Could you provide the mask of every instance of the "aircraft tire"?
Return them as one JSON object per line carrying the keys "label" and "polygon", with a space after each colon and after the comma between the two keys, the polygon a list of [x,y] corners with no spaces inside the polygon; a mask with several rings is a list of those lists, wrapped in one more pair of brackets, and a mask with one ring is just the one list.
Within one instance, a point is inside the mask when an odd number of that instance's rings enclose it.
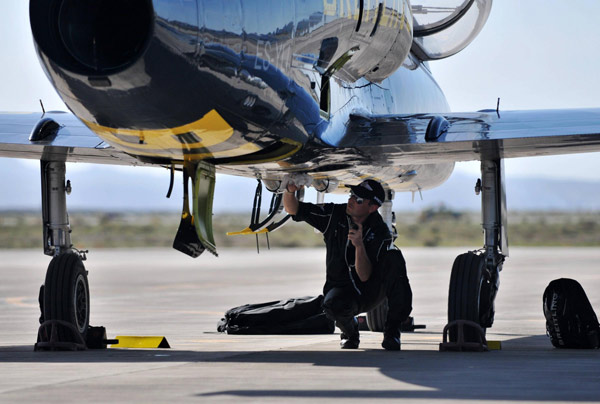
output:
{"label": "aircraft tire", "polygon": [[[50,263],[46,275],[44,287],[43,308],[45,320],[62,320],[73,324],[84,340],[89,327],[90,305],[90,298],[87,272],[79,255],[73,252],[67,252],[54,257]],[[69,342],[75,342],[69,330],[59,327],[57,331],[59,340]]]}
{"label": "aircraft tire", "polygon": [[[481,310],[484,303],[481,299],[482,289],[482,285],[485,281],[485,259],[483,254],[478,254],[473,252],[469,252],[460,255],[455,259],[452,270],[450,282],[448,301],[448,323],[457,320],[469,320],[474,322],[483,326],[480,319]],[[478,341],[475,331],[465,327],[465,341]],[[449,335],[449,340],[455,343],[457,338],[456,331],[451,329]]]}
{"label": "aircraft tire", "polygon": [[381,304],[366,313],[366,317],[367,325],[370,331],[375,332],[383,332],[387,315],[388,310],[387,297]]}

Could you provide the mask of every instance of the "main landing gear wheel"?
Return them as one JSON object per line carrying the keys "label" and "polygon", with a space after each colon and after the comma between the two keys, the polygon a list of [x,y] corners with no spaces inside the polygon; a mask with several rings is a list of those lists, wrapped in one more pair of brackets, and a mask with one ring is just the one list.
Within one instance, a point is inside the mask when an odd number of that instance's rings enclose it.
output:
{"label": "main landing gear wheel", "polygon": [[[45,320],[61,320],[72,323],[84,340],[88,331],[90,311],[90,298],[87,274],[80,256],[73,252],[67,252],[54,257],[50,263],[46,275],[43,295],[43,312]],[[69,332],[59,327],[58,332],[59,341],[70,341],[72,337]]]}
{"label": "main landing gear wheel", "polygon": [[[451,275],[448,302],[448,323],[457,320],[469,320],[481,325],[482,328],[490,327],[493,320],[493,313],[491,313],[490,298],[491,283],[486,268],[485,255],[473,252],[468,252],[457,257],[454,262]],[[465,328],[465,341],[477,341],[478,337],[474,330]],[[450,341],[456,342],[456,330],[451,330],[450,335]]]}
{"label": "main landing gear wheel", "polygon": [[387,297],[381,304],[366,313],[366,319],[369,330],[373,332],[383,332],[384,330],[388,309]]}

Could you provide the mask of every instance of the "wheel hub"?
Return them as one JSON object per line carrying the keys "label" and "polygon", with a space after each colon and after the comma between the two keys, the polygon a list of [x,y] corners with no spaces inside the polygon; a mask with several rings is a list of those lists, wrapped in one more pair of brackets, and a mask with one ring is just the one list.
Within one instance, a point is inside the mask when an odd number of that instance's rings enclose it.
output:
{"label": "wheel hub", "polygon": [[84,333],[87,327],[88,323],[88,313],[89,295],[87,286],[84,277],[81,273],[76,280],[75,287],[74,300],[75,316],[76,326],[80,333]]}

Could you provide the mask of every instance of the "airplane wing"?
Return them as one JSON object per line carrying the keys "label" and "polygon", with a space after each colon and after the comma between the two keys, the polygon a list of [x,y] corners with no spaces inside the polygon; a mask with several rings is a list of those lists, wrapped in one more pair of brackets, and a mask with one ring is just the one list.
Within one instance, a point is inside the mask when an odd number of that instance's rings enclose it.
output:
{"label": "airplane wing", "polygon": [[104,142],[72,114],[63,112],[49,112],[42,115],[38,113],[0,113],[0,157],[8,157],[38,159],[57,161],[98,163],[120,165],[143,165],[144,163],[134,157],[116,149]]}
{"label": "airplane wing", "polygon": [[[489,110],[467,113],[396,115],[351,115],[345,132],[341,132],[338,138],[322,139],[331,146],[318,152],[325,161],[329,153],[334,153],[337,160],[342,154],[347,160],[359,159],[362,164],[368,161],[378,165],[387,164],[391,161],[403,164],[428,164],[432,163],[564,154],[600,151],[600,109],[568,109],[560,110],[503,111]],[[0,113],[0,157],[11,157],[121,165],[144,165],[149,164],[111,146],[103,141],[72,114],[61,112],[49,112],[42,116],[35,113]],[[46,119],[51,119],[59,125],[55,128],[39,128],[39,123]],[[33,138],[37,127],[38,141]],[[347,153],[340,153],[340,149],[345,149]]]}
{"label": "airplane wing", "polygon": [[488,110],[470,113],[396,115],[367,116],[363,115],[351,115],[346,132],[337,139],[326,139],[332,146],[359,150],[364,159],[381,163],[392,162],[406,164],[424,164],[431,163],[564,154],[600,151],[600,109],[569,109],[563,110],[502,111]]}

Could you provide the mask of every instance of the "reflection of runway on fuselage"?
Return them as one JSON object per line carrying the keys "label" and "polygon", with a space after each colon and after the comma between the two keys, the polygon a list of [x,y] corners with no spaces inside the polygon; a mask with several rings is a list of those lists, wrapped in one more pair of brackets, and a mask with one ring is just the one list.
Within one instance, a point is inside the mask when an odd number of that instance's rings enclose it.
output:
{"label": "reflection of runway on fuselage", "polygon": [[478,354],[436,352],[445,320],[450,269],[455,256],[467,249],[445,248],[404,250],[414,295],[413,315],[417,324],[427,324],[427,329],[402,335],[402,353],[385,352],[380,348],[381,334],[362,332],[360,350],[353,352],[338,349],[339,334],[308,336],[235,336],[216,333],[216,324],[225,310],[240,304],[319,294],[324,278],[325,250],[264,250],[258,256],[254,250],[221,250],[219,259],[208,255],[193,260],[172,250],[94,250],[85,264],[89,272],[91,298],[91,324],[106,326],[109,338],[118,335],[165,335],[173,350],[122,350],[34,353],[38,314],[37,295],[49,259],[37,251],[0,251],[0,265],[3,281],[0,288],[0,401],[28,401],[63,402],[65,397],[93,397],[94,401],[171,401],[186,398],[273,401],[324,399],[378,398],[482,400],[486,403],[503,400],[597,401],[600,396],[600,351],[560,351],[552,348],[546,335],[541,299],[544,288],[553,278],[570,277],[581,281],[595,310],[600,314],[600,277],[597,272],[600,248],[513,248],[502,272],[494,328],[487,332],[489,340],[502,340],[502,350]]}

